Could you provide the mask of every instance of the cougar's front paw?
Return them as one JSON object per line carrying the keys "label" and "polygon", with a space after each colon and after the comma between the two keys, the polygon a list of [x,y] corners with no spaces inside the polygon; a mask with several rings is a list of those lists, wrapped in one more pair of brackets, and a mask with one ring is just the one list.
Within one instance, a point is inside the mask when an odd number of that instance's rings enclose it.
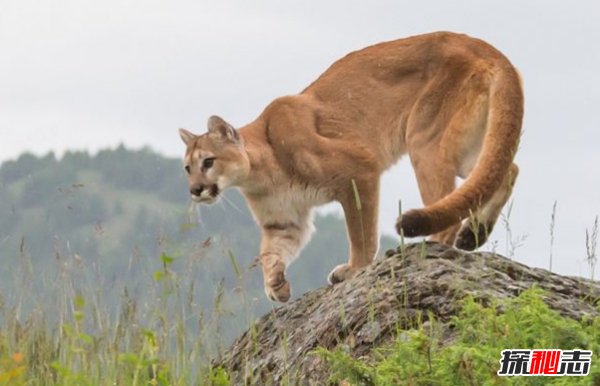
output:
{"label": "cougar's front paw", "polygon": [[290,286],[285,277],[283,270],[271,273],[266,280],[265,285],[265,291],[267,296],[273,301],[283,302],[287,302],[291,295],[291,290]]}
{"label": "cougar's front paw", "polygon": [[331,284],[336,284],[341,282],[352,277],[356,274],[357,270],[351,267],[347,264],[342,264],[337,266],[332,270],[328,276],[328,282]]}

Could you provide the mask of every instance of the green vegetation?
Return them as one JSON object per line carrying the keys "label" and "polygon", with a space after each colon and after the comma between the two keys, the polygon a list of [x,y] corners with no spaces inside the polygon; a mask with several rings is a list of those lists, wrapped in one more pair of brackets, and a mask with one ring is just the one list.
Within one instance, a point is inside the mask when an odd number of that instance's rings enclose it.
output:
{"label": "green vegetation", "polygon": [[[37,304],[28,316],[22,317],[19,304],[14,305],[0,304],[0,385],[150,385],[227,384],[227,375],[219,370],[211,369],[209,359],[216,350],[210,345],[219,343],[218,339],[208,339],[206,335],[218,332],[217,326],[234,315],[217,299],[217,312],[210,314],[194,303],[193,278],[179,275],[173,269],[176,259],[164,254],[158,258],[162,267],[148,276],[147,290],[152,303],[142,304],[123,287],[121,301],[118,312],[111,312],[96,285],[80,285],[91,274],[85,266],[75,267],[76,261],[70,261],[58,280],[60,289],[54,289],[57,296],[47,307]],[[218,299],[224,294],[222,286],[215,295]],[[28,293],[24,296],[36,298],[35,294]]]}
{"label": "green vegetation", "polygon": [[587,349],[597,353],[600,349],[600,319],[577,321],[562,316],[549,308],[543,301],[543,293],[535,288],[522,293],[516,298],[485,307],[471,298],[465,300],[460,315],[454,317],[449,324],[452,332],[448,335],[448,327],[437,321],[430,314],[428,323],[416,321],[414,329],[400,332],[394,346],[377,349],[369,360],[352,358],[341,349],[330,351],[319,349],[317,353],[327,359],[332,371],[331,380],[337,382],[343,381],[353,385],[541,385],[549,384],[564,385],[587,385],[600,383],[600,363],[593,359],[589,377],[497,377],[501,350],[507,349],[532,349],[536,348]]}

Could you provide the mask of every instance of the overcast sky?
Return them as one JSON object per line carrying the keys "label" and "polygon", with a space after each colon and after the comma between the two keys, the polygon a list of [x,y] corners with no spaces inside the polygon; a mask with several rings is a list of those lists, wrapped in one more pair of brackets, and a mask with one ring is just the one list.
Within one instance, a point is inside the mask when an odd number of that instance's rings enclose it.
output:
{"label": "overcast sky", "polygon": [[[550,251],[550,219],[555,199],[557,203],[554,255],[554,271],[590,276],[585,260],[585,231],[600,212],[600,74],[600,2],[594,1],[404,1],[234,1],[0,0],[0,161],[14,158],[26,150],[41,154],[53,149],[59,155],[66,149],[98,149],[123,143],[131,147],[149,146],[169,156],[180,156],[183,150],[176,128],[184,127],[203,132],[207,116],[218,113],[237,127],[252,121],[274,97],[299,92],[331,64],[346,53],[374,43],[437,30],[452,30],[485,39],[505,53],[523,74],[526,99],[524,133],[517,159],[521,172],[514,194],[510,222],[514,240],[527,234],[524,245],[515,252],[517,260],[547,268]],[[421,206],[408,158],[384,177],[381,216],[382,231],[392,234],[400,197],[405,208]],[[498,252],[507,253],[505,231],[500,223],[491,240],[498,240]]]}

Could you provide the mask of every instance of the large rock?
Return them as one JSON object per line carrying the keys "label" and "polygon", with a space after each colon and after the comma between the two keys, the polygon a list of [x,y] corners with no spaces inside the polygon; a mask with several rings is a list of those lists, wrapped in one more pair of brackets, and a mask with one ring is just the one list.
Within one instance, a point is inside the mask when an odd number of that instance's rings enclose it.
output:
{"label": "large rock", "polygon": [[579,319],[587,315],[595,316],[599,313],[594,305],[600,294],[600,284],[585,279],[561,276],[542,269],[531,268],[496,254],[483,252],[467,253],[434,242],[407,245],[388,252],[385,257],[375,262],[352,279],[334,286],[318,289],[263,316],[246,332],[214,364],[225,368],[232,377],[234,384],[264,385],[285,383],[311,385],[322,385],[327,376],[326,367],[321,358],[310,352],[318,347],[332,348],[341,345],[355,356],[368,356],[372,348],[392,341],[399,328],[412,326],[416,317],[426,321],[430,314],[443,323],[457,313],[461,298],[471,295],[485,304],[492,299],[513,297],[534,285],[547,291],[545,299],[549,306],[566,316]]}

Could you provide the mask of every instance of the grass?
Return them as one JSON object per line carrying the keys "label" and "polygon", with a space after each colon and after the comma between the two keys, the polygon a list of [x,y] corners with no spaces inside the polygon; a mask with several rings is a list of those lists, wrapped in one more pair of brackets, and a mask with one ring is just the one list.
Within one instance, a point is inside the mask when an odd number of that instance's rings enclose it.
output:
{"label": "grass", "polygon": [[354,179],[352,179],[352,185],[355,202],[356,210],[357,208],[359,218],[361,231],[362,251],[363,257],[367,257],[366,246],[366,240],[365,236],[364,223],[362,209],[362,205],[358,188]]}
{"label": "grass", "polygon": [[[589,377],[498,377],[500,353],[504,349],[560,348],[564,350],[577,349],[600,350],[600,318],[578,321],[561,316],[544,304],[542,291],[534,288],[521,293],[518,297],[485,307],[470,298],[464,301],[461,313],[453,318],[449,324],[453,337],[449,342],[447,336],[448,327],[436,321],[431,315],[427,324],[416,320],[414,329],[398,332],[396,342],[390,347],[376,349],[369,360],[353,358],[342,349],[330,350],[319,349],[316,353],[327,360],[331,369],[331,382],[354,385],[510,385],[581,385],[598,384],[600,380],[600,362],[593,360]],[[500,307],[505,312],[497,312]]]}
{"label": "grass", "polygon": [[597,247],[599,231],[599,220],[598,216],[596,216],[591,230],[586,229],[585,234],[586,258],[588,265],[590,269],[590,279],[594,281],[594,277],[597,260]]}
{"label": "grass", "polygon": [[[163,253],[155,271],[147,273],[147,282],[142,284],[147,296],[133,295],[127,286],[120,287],[121,297],[119,309],[114,310],[107,306],[101,284],[93,278],[93,269],[74,257],[57,261],[57,269],[54,287],[46,286],[51,298],[27,288],[27,280],[34,280],[27,271],[15,275],[15,292],[0,298],[0,385],[226,385],[230,383],[224,370],[211,368],[210,358],[219,351],[223,336],[219,331],[225,318],[231,318],[230,308],[244,308],[222,302],[222,287],[215,292],[214,312],[206,316],[204,306],[195,303],[193,270],[173,270],[176,258]],[[21,255],[25,271],[30,270],[26,255]]]}
{"label": "grass", "polygon": [[548,270],[552,273],[553,253],[554,239],[554,235],[556,220],[556,215],[557,201],[555,200],[553,205],[551,217],[550,228],[550,249],[549,262],[549,266]]}

